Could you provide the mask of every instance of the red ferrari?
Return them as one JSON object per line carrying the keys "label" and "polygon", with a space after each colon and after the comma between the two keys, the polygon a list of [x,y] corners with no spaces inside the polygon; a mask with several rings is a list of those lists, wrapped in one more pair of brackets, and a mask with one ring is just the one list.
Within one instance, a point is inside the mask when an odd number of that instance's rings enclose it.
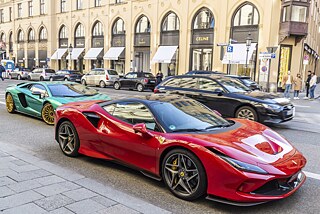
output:
{"label": "red ferrari", "polygon": [[194,100],[174,95],[152,95],[142,98],[134,98],[111,101],[91,101],[68,104],[57,108],[55,122],[55,137],[58,142],[63,153],[68,156],[75,156],[79,154],[116,161],[140,170],[143,174],[159,180],[163,179],[166,185],[175,196],[187,200],[193,200],[203,196],[215,201],[237,205],[247,206],[284,198],[294,193],[304,182],[306,178],[302,170],[307,161],[302,154],[285,139],[269,128],[261,124],[243,119],[224,119],[205,106]]}

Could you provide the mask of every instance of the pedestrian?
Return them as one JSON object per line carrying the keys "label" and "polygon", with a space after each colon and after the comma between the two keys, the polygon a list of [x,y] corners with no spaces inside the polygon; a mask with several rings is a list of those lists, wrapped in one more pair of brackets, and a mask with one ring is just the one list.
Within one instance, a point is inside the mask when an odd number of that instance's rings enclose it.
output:
{"label": "pedestrian", "polygon": [[285,89],[284,93],[284,97],[290,99],[290,91],[293,81],[293,76],[292,76],[290,71],[288,71],[287,75],[284,75],[282,79],[282,88]]}
{"label": "pedestrian", "polygon": [[299,92],[301,91],[302,87],[302,79],[300,74],[297,74],[297,76],[294,80],[294,98],[292,99],[300,99],[299,96]]}
{"label": "pedestrian", "polygon": [[310,100],[314,100],[315,95],[314,93],[317,83],[317,77],[315,73],[316,72],[313,72],[311,77],[310,84]]}
{"label": "pedestrian", "polygon": [[3,82],[4,80],[3,76],[2,76],[5,71],[6,73],[6,71],[2,64],[1,63],[0,61],[0,77],[2,80]]}
{"label": "pedestrian", "polygon": [[312,74],[311,76],[311,72],[309,69],[306,82],[305,87],[306,85],[306,97],[305,95],[304,99],[308,99],[309,95],[310,83],[311,78]]}
{"label": "pedestrian", "polygon": [[163,73],[159,70],[157,74],[156,75],[156,85],[160,84],[162,81],[163,77]]}

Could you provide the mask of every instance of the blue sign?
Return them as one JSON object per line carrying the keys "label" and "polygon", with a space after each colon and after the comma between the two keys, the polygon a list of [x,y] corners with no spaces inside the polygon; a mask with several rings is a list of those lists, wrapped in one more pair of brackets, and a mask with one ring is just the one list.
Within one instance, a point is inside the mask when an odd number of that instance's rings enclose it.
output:
{"label": "blue sign", "polygon": [[271,58],[274,58],[272,59],[276,58],[276,53],[271,53]]}
{"label": "blue sign", "polygon": [[50,58],[46,58],[46,61],[49,62],[50,60]]}
{"label": "blue sign", "polygon": [[229,45],[227,47],[227,51],[228,53],[232,53],[233,51],[233,46]]}

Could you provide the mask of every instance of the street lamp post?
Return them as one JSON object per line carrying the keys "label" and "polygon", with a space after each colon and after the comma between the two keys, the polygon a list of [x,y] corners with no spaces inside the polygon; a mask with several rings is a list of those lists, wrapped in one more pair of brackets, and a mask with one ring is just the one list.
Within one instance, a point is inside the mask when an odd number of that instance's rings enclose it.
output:
{"label": "street lamp post", "polygon": [[68,65],[70,71],[72,68],[71,64],[72,62],[72,54],[73,48],[71,44],[70,44],[68,48],[69,54],[70,54],[69,61],[69,67]]}
{"label": "street lamp post", "polygon": [[248,62],[248,56],[252,41],[251,34],[249,31],[248,36],[246,39],[246,62],[245,69],[246,67],[246,72],[247,74]]}

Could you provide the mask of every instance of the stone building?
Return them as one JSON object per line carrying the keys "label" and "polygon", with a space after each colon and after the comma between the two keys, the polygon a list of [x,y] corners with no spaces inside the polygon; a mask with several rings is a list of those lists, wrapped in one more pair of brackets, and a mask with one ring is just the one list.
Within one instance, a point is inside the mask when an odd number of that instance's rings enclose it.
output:
{"label": "stone building", "polygon": [[[56,69],[71,68],[86,72],[95,67],[115,68],[119,73],[126,73],[132,70],[137,71],[150,71],[154,73],[161,69],[165,76],[182,74],[190,70],[217,70],[232,74],[248,75],[266,87],[268,81],[271,89],[275,90],[281,86],[282,77],[290,69],[293,74],[302,73],[304,77],[307,70],[318,71],[320,22],[319,17],[319,0],[253,0],[249,1],[241,0],[91,0],[0,0],[0,36],[2,57],[13,59],[19,64],[29,68],[47,65]],[[267,59],[270,55],[260,54],[268,51],[275,52],[272,59]],[[227,45],[232,45],[233,53],[227,53]]]}

